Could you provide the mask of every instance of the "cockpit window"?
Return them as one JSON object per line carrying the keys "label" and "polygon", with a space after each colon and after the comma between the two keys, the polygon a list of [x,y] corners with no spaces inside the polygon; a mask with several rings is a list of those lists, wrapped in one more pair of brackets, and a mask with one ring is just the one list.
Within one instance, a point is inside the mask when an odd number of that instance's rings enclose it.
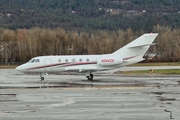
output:
{"label": "cockpit window", "polygon": [[39,62],[41,60],[37,59],[36,58],[35,62]]}
{"label": "cockpit window", "polygon": [[28,63],[32,63],[36,60],[34,59],[32,59],[28,61]]}
{"label": "cockpit window", "polygon": [[36,60],[34,59],[30,62],[32,63]]}
{"label": "cockpit window", "polygon": [[32,59],[27,62],[29,63],[35,63],[36,61],[36,63],[41,61],[38,59]]}

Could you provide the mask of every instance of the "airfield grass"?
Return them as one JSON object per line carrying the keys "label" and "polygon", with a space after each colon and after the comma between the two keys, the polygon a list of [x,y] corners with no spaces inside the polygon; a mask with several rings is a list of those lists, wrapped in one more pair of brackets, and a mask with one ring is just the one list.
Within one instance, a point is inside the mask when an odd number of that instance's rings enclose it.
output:
{"label": "airfield grass", "polygon": [[15,69],[17,66],[18,65],[0,65],[0,69]]}
{"label": "airfield grass", "polygon": [[162,69],[164,70],[152,70],[154,71],[146,70],[132,71],[121,71],[115,73],[117,74],[180,74],[180,69],[166,69],[168,70]]}
{"label": "airfield grass", "polygon": [[155,62],[151,63],[139,63],[131,65],[132,66],[180,66],[180,62]]}
{"label": "airfield grass", "polygon": [[[131,71],[120,71],[115,73],[118,74],[180,74],[180,69],[169,69],[165,70],[152,70],[154,71],[147,70]],[[180,62],[159,62],[155,63],[138,63],[130,66],[180,66]],[[15,69],[17,66],[18,65],[0,65],[0,69]]]}
{"label": "airfield grass", "polygon": [[[116,73],[119,74],[117,73],[122,74],[180,74],[180,69],[160,69],[158,70],[152,70],[154,71],[150,70],[152,71],[148,70],[144,70],[132,71],[121,71]],[[180,66],[180,62],[156,62],[152,63],[138,63],[131,66]]]}

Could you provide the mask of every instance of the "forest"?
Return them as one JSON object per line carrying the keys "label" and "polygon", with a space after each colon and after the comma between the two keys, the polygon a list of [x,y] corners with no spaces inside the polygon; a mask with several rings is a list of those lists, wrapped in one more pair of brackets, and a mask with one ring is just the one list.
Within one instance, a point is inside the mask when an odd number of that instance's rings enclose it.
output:
{"label": "forest", "polygon": [[[111,53],[143,34],[144,34],[144,31],[136,32],[131,29],[114,31],[110,32],[104,31],[98,31],[97,33],[91,34],[83,32],[79,33],[71,31],[66,31],[60,28],[50,29],[35,28],[29,29],[23,29],[13,30],[0,28],[0,56],[1,64],[8,64],[14,62],[26,62],[33,57],[37,56],[50,55],[69,55],[100,54]],[[180,43],[180,29],[173,29],[169,27],[166,27],[158,25],[153,27],[153,31],[159,33],[158,37],[156,38],[155,43],[159,43],[157,45],[153,46],[149,49],[148,53],[155,53],[158,55],[150,62],[159,62],[157,61],[166,62],[176,62],[180,61],[180,47],[179,49]]]}

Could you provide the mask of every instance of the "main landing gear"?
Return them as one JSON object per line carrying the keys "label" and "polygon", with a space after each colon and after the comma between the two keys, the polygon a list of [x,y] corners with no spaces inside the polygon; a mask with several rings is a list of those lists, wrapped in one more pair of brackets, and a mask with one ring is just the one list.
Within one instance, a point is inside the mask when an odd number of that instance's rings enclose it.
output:
{"label": "main landing gear", "polygon": [[93,80],[93,75],[89,70],[86,74],[87,79],[89,80]]}
{"label": "main landing gear", "polygon": [[41,81],[45,80],[44,79],[44,76],[43,78],[42,73],[39,73]]}

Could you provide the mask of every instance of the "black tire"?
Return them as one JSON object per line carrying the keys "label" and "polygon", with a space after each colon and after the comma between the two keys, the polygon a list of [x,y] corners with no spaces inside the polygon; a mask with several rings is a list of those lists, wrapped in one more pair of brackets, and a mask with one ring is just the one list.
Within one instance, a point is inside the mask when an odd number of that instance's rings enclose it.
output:
{"label": "black tire", "polygon": [[44,79],[44,77],[41,77],[42,82]]}
{"label": "black tire", "polygon": [[88,81],[89,80],[93,80],[93,74],[90,74],[90,76],[87,76]]}

